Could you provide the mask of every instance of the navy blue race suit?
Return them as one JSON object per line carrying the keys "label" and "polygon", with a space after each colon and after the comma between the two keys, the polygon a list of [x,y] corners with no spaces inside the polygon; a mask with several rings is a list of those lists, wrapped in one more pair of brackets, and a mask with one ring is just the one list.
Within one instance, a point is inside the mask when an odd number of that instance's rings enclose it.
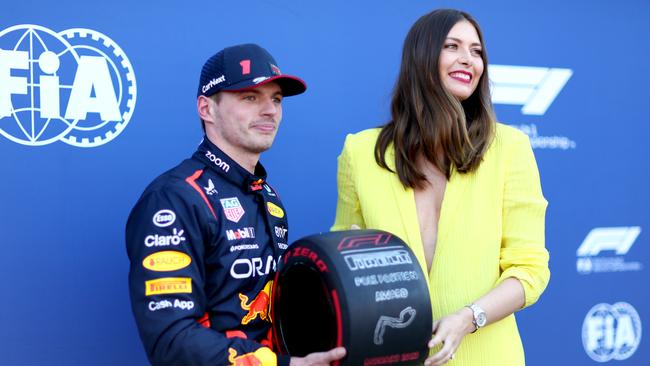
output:
{"label": "navy blue race suit", "polygon": [[270,350],[270,294],[279,256],[287,247],[288,227],[286,214],[277,194],[266,182],[266,171],[258,162],[254,174],[250,174],[205,138],[193,156],[157,178],[147,187],[130,214],[126,228],[126,245],[130,261],[129,286],[132,308],[148,358],[155,365],[288,365],[289,357],[277,355]]}

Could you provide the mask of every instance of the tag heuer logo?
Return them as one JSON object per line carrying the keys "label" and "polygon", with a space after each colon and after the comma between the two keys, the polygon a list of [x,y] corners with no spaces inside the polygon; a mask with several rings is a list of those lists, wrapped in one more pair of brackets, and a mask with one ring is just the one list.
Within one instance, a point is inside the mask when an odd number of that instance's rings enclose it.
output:
{"label": "tag heuer logo", "polygon": [[245,212],[239,201],[237,197],[228,198],[220,199],[220,202],[223,208],[224,213],[226,217],[229,221],[238,222],[245,213]]}

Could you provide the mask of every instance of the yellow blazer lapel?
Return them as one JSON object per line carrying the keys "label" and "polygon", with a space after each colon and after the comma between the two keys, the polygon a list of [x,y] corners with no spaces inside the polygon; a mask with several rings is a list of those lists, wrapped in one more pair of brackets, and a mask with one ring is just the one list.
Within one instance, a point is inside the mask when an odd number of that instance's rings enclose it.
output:
{"label": "yellow blazer lapel", "polygon": [[[399,209],[399,216],[402,223],[403,231],[407,236],[403,238],[403,234],[394,233],[402,238],[409,246],[415,255],[421,267],[428,284],[429,276],[426,266],[426,262],[420,233],[416,207],[415,202],[414,193],[411,188],[405,188],[401,183],[396,173],[385,172],[391,175],[391,180],[392,196],[395,201],[396,205]],[[394,151],[391,146],[387,151],[387,165],[395,172]]]}

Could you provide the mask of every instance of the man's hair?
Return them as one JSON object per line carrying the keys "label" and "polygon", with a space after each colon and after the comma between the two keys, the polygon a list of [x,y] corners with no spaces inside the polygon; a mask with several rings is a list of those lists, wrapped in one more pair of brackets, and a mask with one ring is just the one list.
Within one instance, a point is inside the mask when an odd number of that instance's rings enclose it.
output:
{"label": "man's hair", "polygon": [[[458,10],[440,9],[423,16],[412,26],[404,42],[400,72],[394,88],[391,106],[391,120],[382,127],[375,148],[375,159],[378,165],[391,171],[386,162],[386,151],[392,144],[395,152],[395,171],[404,187],[422,187],[427,180],[417,165],[418,158],[423,157],[450,178],[452,163],[461,174],[472,171],[478,167],[493,138],[495,129],[495,118],[490,98],[487,55],[481,30],[476,20],[469,14]],[[483,49],[481,56],[485,68],[476,89],[469,98],[461,102],[444,87],[439,74],[439,57],[448,33],[455,24],[464,20],[470,22],[475,28]]]}
{"label": "man's hair", "polygon": [[[214,102],[218,104],[220,101],[223,93],[219,92],[207,97],[213,100]],[[200,117],[201,125],[202,129],[205,134],[205,122]]]}

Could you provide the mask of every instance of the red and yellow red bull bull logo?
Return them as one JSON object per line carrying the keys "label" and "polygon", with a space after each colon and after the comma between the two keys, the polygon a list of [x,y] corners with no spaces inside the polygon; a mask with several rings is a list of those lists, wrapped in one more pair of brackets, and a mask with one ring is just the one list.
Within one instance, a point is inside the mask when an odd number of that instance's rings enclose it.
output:
{"label": "red and yellow red bull bull logo", "polygon": [[267,282],[263,289],[248,303],[248,296],[240,293],[239,297],[241,301],[241,308],[247,311],[247,313],[242,319],[241,323],[246,325],[258,317],[263,320],[271,321],[270,314],[270,307],[271,291],[273,284],[273,280]]}
{"label": "red and yellow red bull bull logo", "polygon": [[264,180],[263,179],[259,179],[251,183],[250,188],[253,191],[257,191],[262,189],[262,185],[264,182]]}
{"label": "red and yellow red bull bull logo", "polygon": [[276,356],[270,349],[265,347],[261,347],[255,351],[238,356],[237,357],[237,352],[234,348],[229,348],[229,354],[228,361],[230,362],[230,366],[276,366],[277,364],[277,360]]}

